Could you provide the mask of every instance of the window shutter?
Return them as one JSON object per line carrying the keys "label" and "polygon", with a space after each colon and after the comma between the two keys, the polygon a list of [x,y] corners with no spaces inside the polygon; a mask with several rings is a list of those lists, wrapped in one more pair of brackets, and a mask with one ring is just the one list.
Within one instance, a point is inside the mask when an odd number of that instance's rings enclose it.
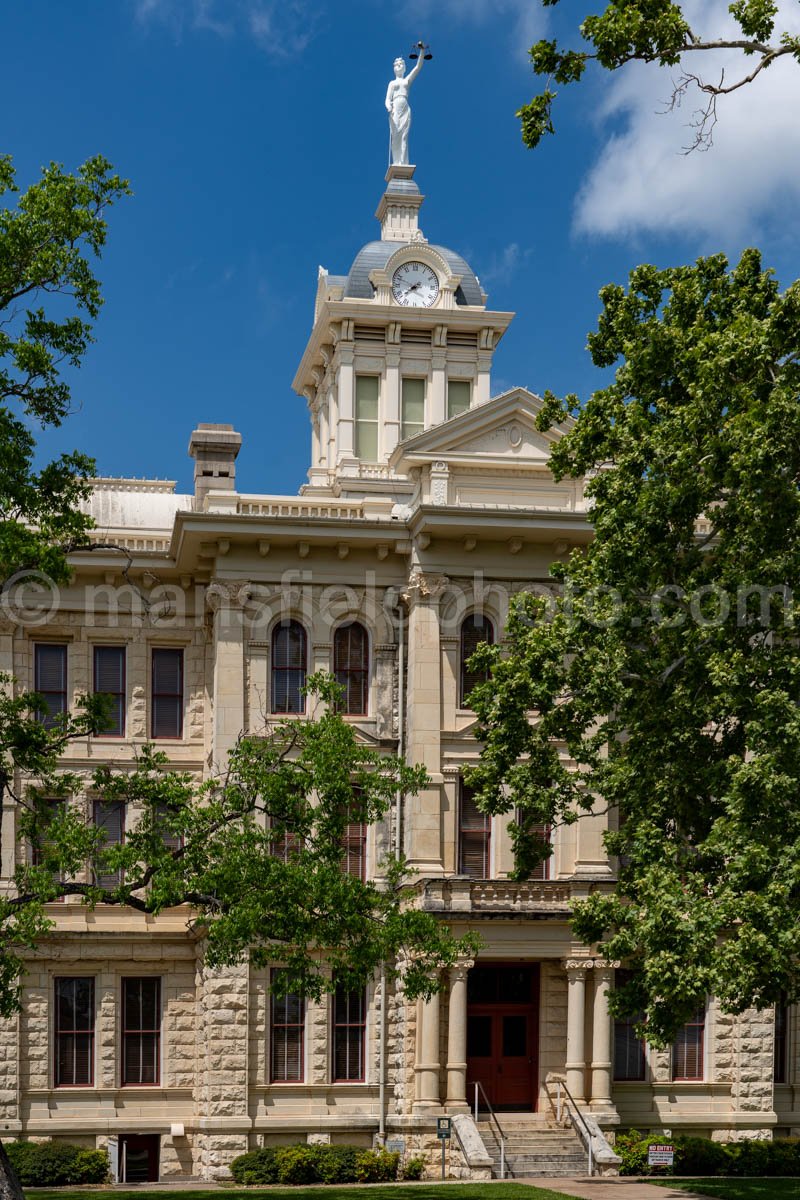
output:
{"label": "window shutter", "polygon": [[351,715],[365,715],[368,709],[369,662],[369,641],[366,629],[359,622],[352,622],[337,628],[334,637],[334,675],[337,681],[344,689],[342,703],[344,712]]}
{"label": "window shutter", "polygon": [[123,1030],[122,1079],[123,1085],[150,1085],[159,1083],[161,1014],[160,1010],[161,982],[158,978],[145,977],[123,979]]}
{"label": "window shutter", "polygon": [[[549,879],[549,874],[551,858],[547,858],[538,864],[531,874],[531,879],[543,881]],[[543,842],[549,845],[551,832],[549,826],[545,825],[534,825],[533,830]]]}
{"label": "window shutter", "polygon": [[673,1046],[672,1063],[673,1078],[677,1080],[702,1080],[704,1076],[704,1044],[705,1008],[697,1012],[693,1020],[687,1023],[679,1033]]}
{"label": "window shutter", "polygon": [[103,732],[108,735],[120,736],[124,735],[125,697],[125,648],[117,646],[96,646],[94,650],[94,692],[111,695],[113,701],[108,723]]}
{"label": "window shutter", "polygon": [[479,810],[475,801],[473,793],[462,781],[460,787],[459,869],[461,874],[474,878],[485,879],[489,877],[490,817]]}
{"label": "window shutter", "polygon": [[36,661],[36,679],[35,686],[37,691],[46,692],[65,692],[66,686],[67,647],[63,645],[40,644],[36,645],[35,651]]}
{"label": "window shutter", "polygon": [[272,635],[272,712],[277,713],[301,713],[305,711],[305,698],[302,691],[306,681],[307,645],[305,629],[296,621],[290,621],[276,625]]}
{"label": "window shutter", "polygon": [[94,1014],[94,979],[85,977],[55,979],[56,1038],[54,1069],[56,1086],[87,1086],[93,1084],[94,1036],[95,1021]]}
{"label": "window shutter", "polygon": [[[271,1079],[276,1082],[297,1082],[302,1080],[303,1071],[304,1002],[301,996],[291,993],[285,996],[272,995],[271,1014]],[[273,982],[276,975],[273,971]]]}
{"label": "window shutter", "polygon": [[[120,845],[124,837],[125,806],[123,801],[114,801],[110,802],[98,801],[94,803],[94,824],[106,833],[105,847]],[[123,874],[121,870],[110,872],[102,872],[102,858],[103,852],[101,848],[99,862],[95,867],[95,881],[98,886],[108,890],[118,887],[122,881]]]}
{"label": "window shutter", "polygon": [[183,651],[179,649],[164,648],[152,650],[152,713],[151,730],[153,738],[178,738],[182,737],[183,715]]}
{"label": "window shutter", "polygon": [[494,629],[491,621],[479,614],[473,614],[465,618],[461,628],[461,645],[460,649],[461,685],[460,705],[466,707],[468,697],[473,689],[479,684],[485,682],[487,677],[485,672],[472,670],[467,665],[471,657],[483,641],[493,645],[494,639]]}

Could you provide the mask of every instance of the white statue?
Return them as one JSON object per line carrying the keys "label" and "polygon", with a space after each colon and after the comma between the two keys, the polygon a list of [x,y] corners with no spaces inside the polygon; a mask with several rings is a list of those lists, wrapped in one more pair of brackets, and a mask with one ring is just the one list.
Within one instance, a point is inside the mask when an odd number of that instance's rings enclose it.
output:
{"label": "white statue", "polygon": [[394,63],[394,79],[389,83],[386,96],[385,106],[389,115],[391,158],[392,164],[409,164],[408,140],[411,121],[411,110],[408,98],[408,90],[421,69],[424,59],[424,53],[420,52],[418,62],[406,78],[405,74],[406,66],[404,59],[399,56]]}

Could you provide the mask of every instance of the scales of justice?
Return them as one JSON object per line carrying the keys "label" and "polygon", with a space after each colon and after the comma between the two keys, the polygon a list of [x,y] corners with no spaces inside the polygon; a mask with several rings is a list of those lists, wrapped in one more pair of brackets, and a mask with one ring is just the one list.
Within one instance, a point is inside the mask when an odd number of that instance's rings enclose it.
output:
{"label": "scales of justice", "polygon": [[385,106],[389,116],[390,142],[390,165],[409,165],[409,133],[411,122],[411,109],[408,95],[410,87],[419,73],[424,62],[432,58],[430,47],[420,40],[412,46],[409,58],[417,63],[406,77],[406,62],[401,56],[394,61],[394,77],[389,83],[386,95]]}

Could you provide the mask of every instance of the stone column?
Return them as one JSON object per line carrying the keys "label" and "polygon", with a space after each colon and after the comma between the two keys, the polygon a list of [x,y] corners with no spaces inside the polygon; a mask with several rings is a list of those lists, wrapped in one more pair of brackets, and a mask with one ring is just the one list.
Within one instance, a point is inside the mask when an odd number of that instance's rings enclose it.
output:
{"label": "stone column", "polygon": [[437,425],[447,420],[446,367],[447,357],[445,349],[433,349],[432,354],[432,369],[430,391],[429,420],[426,424]]}
{"label": "stone column", "polygon": [[613,974],[613,967],[598,961],[595,965],[594,975],[595,979],[592,1036],[591,1087],[591,1107],[606,1109],[611,1107],[612,1025],[608,1000]]}
{"label": "stone column", "polygon": [[435,993],[428,1001],[420,1002],[420,1010],[417,1028],[417,1059],[415,1067],[417,1078],[415,1109],[426,1109],[440,1106],[440,1000],[439,993]]}
{"label": "stone column", "polygon": [[447,1093],[446,1104],[449,1111],[470,1111],[466,1094],[467,1048],[467,973],[474,964],[473,960],[462,960],[450,969],[450,983],[447,1060]]}
{"label": "stone column", "polygon": [[407,732],[406,761],[425,765],[431,782],[415,796],[407,798],[404,826],[404,847],[410,870],[420,875],[441,875],[443,870],[442,853],[441,694],[441,666],[439,600],[448,581],[444,575],[428,575],[418,568],[412,571],[405,596],[409,609],[408,632],[408,659],[406,693]]}
{"label": "stone column", "polygon": [[355,396],[354,346],[350,344],[339,344],[338,396],[338,430],[337,439],[339,460],[355,460],[354,442]]}
{"label": "stone column", "polygon": [[212,755],[214,763],[224,769],[228,754],[245,728],[244,606],[249,596],[249,585],[229,584],[215,579],[210,585],[207,594],[207,603],[214,613],[213,632],[213,708]]}
{"label": "stone column", "polygon": [[565,960],[568,984],[567,1031],[566,1084],[575,1101],[579,1103],[585,1100],[585,1043],[584,1033],[585,1015],[585,991],[587,966],[591,966],[591,959]]}
{"label": "stone column", "polygon": [[[400,352],[398,339],[397,346],[392,341],[387,347],[386,355],[385,400],[383,418],[381,424],[382,448],[383,458],[388,459],[400,439]],[[399,324],[390,326],[388,337],[399,339],[400,329]]]}

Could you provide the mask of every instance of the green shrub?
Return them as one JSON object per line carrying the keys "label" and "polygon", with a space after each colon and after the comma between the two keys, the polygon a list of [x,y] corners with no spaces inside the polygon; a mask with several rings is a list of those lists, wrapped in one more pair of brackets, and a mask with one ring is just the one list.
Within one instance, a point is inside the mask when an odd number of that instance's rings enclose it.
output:
{"label": "green shrub", "polygon": [[266,1147],[246,1153],[234,1159],[230,1167],[231,1174],[236,1182],[251,1185],[255,1184],[260,1185],[273,1184],[278,1181],[278,1169],[275,1149],[271,1147]]}
{"label": "green shrub", "polygon": [[422,1157],[417,1156],[407,1160],[403,1168],[402,1175],[404,1180],[417,1181],[422,1179],[424,1173],[425,1163]]}
{"label": "green shrub", "polygon": [[[673,1139],[675,1150],[674,1173],[684,1175],[709,1176],[728,1174],[728,1165],[730,1157],[729,1145],[704,1138],[681,1136]],[[658,1140],[651,1137],[650,1141]]]}
{"label": "green shrub", "polygon": [[47,1187],[102,1183],[107,1180],[109,1172],[109,1160],[105,1151],[87,1149],[66,1143],[50,1141],[39,1143],[21,1141],[8,1143],[6,1147],[9,1158],[23,1187]]}
{"label": "green shrub", "polygon": [[320,1145],[315,1148],[315,1163],[318,1176],[323,1183],[347,1183],[356,1181],[356,1163],[359,1153],[358,1148],[350,1145]]}
{"label": "green shrub", "polygon": [[395,1180],[398,1172],[399,1154],[382,1149],[377,1151],[363,1151],[357,1155],[355,1167],[357,1182],[365,1183],[378,1182],[389,1182]]}
{"label": "green shrub", "polygon": [[298,1146],[280,1147],[276,1148],[276,1157],[279,1183],[295,1185],[319,1182],[316,1165],[316,1154],[318,1147],[307,1145],[296,1145]]}
{"label": "green shrub", "polygon": [[770,1176],[800,1176],[800,1142],[796,1139],[783,1139],[770,1142],[754,1139],[744,1141],[727,1146],[728,1158],[726,1175],[763,1177]]}
{"label": "green shrub", "polygon": [[614,1151],[622,1160],[620,1175],[644,1175],[649,1174],[647,1149],[648,1145],[653,1139],[643,1135],[634,1129],[617,1135],[615,1140]]}

